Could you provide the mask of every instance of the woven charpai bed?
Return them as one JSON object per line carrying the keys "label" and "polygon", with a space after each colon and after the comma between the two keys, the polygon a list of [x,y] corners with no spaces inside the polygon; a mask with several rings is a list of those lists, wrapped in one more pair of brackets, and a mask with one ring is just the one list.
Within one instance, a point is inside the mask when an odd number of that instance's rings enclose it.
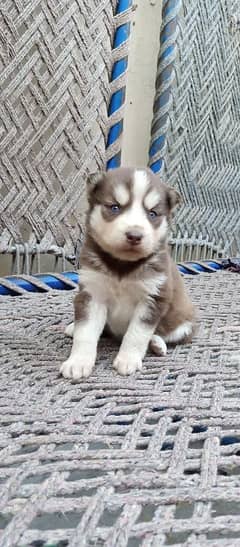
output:
{"label": "woven charpai bed", "polygon": [[171,350],[166,357],[161,359],[148,355],[142,372],[128,379],[117,376],[110,365],[118,348],[110,339],[102,340],[97,365],[91,378],[79,384],[70,383],[59,376],[59,365],[69,352],[71,343],[63,334],[63,327],[72,317],[72,291],[51,291],[47,294],[26,295],[19,297],[5,297],[0,300],[1,325],[0,331],[1,373],[0,485],[1,489],[0,546],[14,546],[114,546],[145,547],[165,545],[214,546],[231,546],[240,544],[240,505],[239,472],[240,466],[239,363],[234,357],[240,346],[240,332],[223,329],[238,322],[240,313],[239,282],[238,274],[221,272],[187,277],[186,282],[199,311],[199,329],[192,345]]}
{"label": "woven charpai bed", "polygon": [[[64,334],[64,328],[72,318],[77,275],[58,272],[78,264],[84,221],[84,180],[88,172],[105,166],[112,167],[119,165],[131,1],[66,1],[38,0],[29,2],[9,0],[0,6],[2,37],[0,49],[1,69],[1,116],[3,127],[0,159],[1,193],[1,271],[0,300],[0,547],[111,547],[158,547],[167,545],[195,547],[236,547],[240,545],[240,379],[240,307],[239,274],[222,269],[221,257],[239,253],[239,108],[240,84],[238,3],[234,0],[164,0],[162,32],[157,74],[149,165],[181,190],[185,201],[176,218],[171,239],[174,259],[192,261],[180,267],[189,290],[198,309],[198,329],[192,345],[170,349],[166,358],[156,358],[148,353],[142,372],[128,378],[117,376],[111,365],[118,346],[108,337],[100,342],[98,362],[92,377],[75,385],[59,376],[59,364],[68,356],[71,342]],[[44,275],[44,257],[56,257],[56,273]]]}

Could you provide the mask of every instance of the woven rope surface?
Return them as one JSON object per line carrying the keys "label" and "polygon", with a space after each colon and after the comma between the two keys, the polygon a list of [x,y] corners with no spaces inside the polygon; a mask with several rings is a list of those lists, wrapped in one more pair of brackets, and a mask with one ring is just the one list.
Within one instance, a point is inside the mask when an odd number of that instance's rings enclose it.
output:
{"label": "woven rope surface", "polygon": [[[175,239],[185,238],[185,244],[190,245],[202,239],[215,244],[216,248],[233,255],[240,251],[239,243],[240,223],[239,215],[240,203],[240,181],[239,166],[240,144],[239,118],[240,74],[240,12],[238,0],[182,0],[182,9],[181,2],[164,2],[169,7],[164,12],[163,22],[164,38],[159,56],[155,105],[155,112],[152,128],[152,143],[162,135],[167,135],[166,141],[151,159],[152,163],[160,158],[165,159],[165,175],[172,184],[177,186],[182,194],[185,203],[176,217]],[[170,71],[174,62],[174,72]],[[174,11],[173,4],[178,6]],[[177,13],[177,29],[175,17]]]}
{"label": "woven rope surface", "polygon": [[54,246],[63,247],[66,253],[73,254],[77,242],[81,234],[81,227],[85,208],[84,181],[87,172],[102,168],[106,160],[106,140],[109,124],[113,123],[117,114],[108,120],[107,111],[110,94],[122,85],[122,80],[109,83],[113,63],[127,48],[122,45],[122,53],[116,50],[112,56],[112,45],[115,26],[129,18],[129,13],[114,17],[117,0],[80,0],[64,0],[60,2],[56,0],[5,0],[0,5],[0,107],[1,133],[0,160],[0,190],[1,194],[0,213],[0,252],[7,252],[14,243],[28,242],[30,251],[38,242],[40,251],[46,251]]}
{"label": "woven rope surface", "polygon": [[69,354],[71,342],[62,334],[63,325],[72,319],[72,291],[0,298],[0,375],[1,379],[0,402],[0,547],[58,546],[158,547],[162,545],[228,547],[240,544],[240,520],[239,467],[240,463],[239,364],[229,358],[240,346],[240,333],[231,328],[221,333],[222,327],[237,324],[240,315],[239,278],[237,274],[223,272],[187,278],[186,282],[199,309],[199,330],[191,347],[179,347],[160,360],[148,355],[142,372],[131,378],[120,378],[110,368],[118,346],[110,340],[100,342],[98,363],[92,377],[80,384],[71,384],[58,376],[59,365]]}

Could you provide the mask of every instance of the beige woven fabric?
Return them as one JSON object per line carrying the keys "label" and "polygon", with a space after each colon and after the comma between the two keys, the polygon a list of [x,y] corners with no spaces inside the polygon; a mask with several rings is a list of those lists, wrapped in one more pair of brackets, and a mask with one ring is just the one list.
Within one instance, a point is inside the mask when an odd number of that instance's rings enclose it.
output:
{"label": "beige woven fabric", "polygon": [[111,92],[121,86],[121,81],[110,84],[112,65],[118,54],[111,54],[115,26],[128,15],[115,17],[116,0],[81,0],[31,0],[4,0],[0,5],[0,118],[1,122],[0,145],[0,252],[10,251],[14,243],[27,243],[30,251],[38,243],[38,251],[47,251],[54,246],[63,247],[66,254],[73,254],[80,236],[85,207],[84,182],[87,173],[103,167],[106,159],[106,138],[109,125],[120,113],[107,120],[107,110]]}
{"label": "beige woven fabric", "polygon": [[240,333],[232,329],[222,332],[222,328],[240,322],[239,274],[222,273],[194,275],[186,281],[200,313],[199,329],[192,346],[170,350],[165,359],[147,356],[143,370],[134,377],[123,378],[115,374],[111,365],[118,346],[109,339],[100,343],[98,362],[92,376],[78,385],[59,377],[59,365],[69,354],[71,341],[62,334],[63,325],[72,319],[72,291],[0,298],[0,547],[80,547],[84,546],[131,547],[158,547],[167,545],[195,547],[238,547],[240,543],[240,503],[239,480],[240,450],[239,397],[239,364],[229,358],[240,346]]}
{"label": "beige woven fabric", "polygon": [[161,149],[151,159],[151,163],[164,157],[166,179],[180,190],[183,197],[183,204],[176,216],[176,224],[173,235],[175,244],[176,256],[181,259],[181,243],[183,247],[182,257],[186,259],[225,255],[233,256],[240,252],[240,141],[239,134],[240,58],[240,9],[239,0],[182,0],[182,2],[166,2],[163,14],[163,24],[164,40],[160,49],[157,72],[155,106],[152,127],[152,143],[160,136],[167,136]]}

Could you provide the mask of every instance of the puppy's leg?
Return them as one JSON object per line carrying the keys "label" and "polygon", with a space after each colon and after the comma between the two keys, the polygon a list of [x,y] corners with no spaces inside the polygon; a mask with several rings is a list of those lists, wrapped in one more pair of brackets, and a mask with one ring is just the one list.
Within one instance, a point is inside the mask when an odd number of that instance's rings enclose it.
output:
{"label": "puppy's leg", "polygon": [[[74,331],[74,327],[75,323],[73,322],[66,326],[64,331],[65,335],[71,338],[73,338]],[[103,335],[105,336],[109,336],[110,335],[110,331],[109,331],[107,326],[105,326],[103,331]]]}
{"label": "puppy's leg", "polygon": [[84,291],[78,294],[75,301],[75,319],[73,337],[73,343],[70,357],[61,365],[60,372],[66,378],[72,378],[77,380],[83,377],[88,377],[91,373],[95,363],[96,357],[98,340],[103,330],[106,321],[107,313],[107,309],[105,305],[95,301]]}
{"label": "puppy's leg", "polygon": [[123,340],[118,354],[114,361],[113,366],[121,375],[128,375],[133,373],[137,370],[141,370],[142,366],[142,360],[146,353],[150,341],[156,327],[156,324],[143,318],[147,315],[147,305],[139,304],[136,308],[133,316]]}

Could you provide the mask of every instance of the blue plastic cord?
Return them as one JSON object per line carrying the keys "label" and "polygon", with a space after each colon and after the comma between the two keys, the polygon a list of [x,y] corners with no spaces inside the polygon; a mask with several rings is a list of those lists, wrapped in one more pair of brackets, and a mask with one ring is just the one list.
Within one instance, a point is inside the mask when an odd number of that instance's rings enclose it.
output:
{"label": "blue plastic cord", "polygon": [[[126,23],[116,28],[113,45],[113,50],[119,47],[128,40],[130,33],[130,23]],[[108,116],[110,116],[121,108],[125,100],[125,86],[112,94],[108,112]],[[125,57],[115,62],[111,76],[111,81],[114,81],[126,72],[128,64],[128,58]],[[107,141],[107,148],[117,140],[123,131],[123,121],[121,120],[112,126],[109,131]],[[132,0],[119,0],[116,9],[116,14],[122,13],[128,10],[132,5]],[[107,169],[112,169],[120,166],[121,157],[121,153],[119,152],[107,161]]]}
{"label": "blue plastic cord", "polygon": [[211,261],[204,261],[203,263],[193,262],[188,262],[184,264],[178,264],[178,268],[181,273],[186,274],[190,274],[194,275],[200,273],[204,273],[208,272],[209,273],[213,273],[212,271],[207,268],[209,267],[216,271],[220,270],[224,267],[219,262]]}
{"label": "blue plastic cord", "polygon": [[[49,288],[53,289],[62,290],[72,290],[72,286],[66,284],[52,274],[36,274],[31,276],[32,278],[40,281],[46,284]],[[29,280],[24,279],[19,276],[7,276],[3,278],[14,284],[18,287],[29,292],[37,293],[38,292],[44,292],[44,289],[40,289]],[[71,272],[64,272],[63,275],[67,279],[77,284],[79,279],[78,273],[70,271]],[[9,295],[15,296],[17,293],[1,285],[1,278],[0,280],[0,295],[4,296]]]}
{"label": "blue plastic cord", "polygon": [[182,0],[163,0],[162,21],[162,27],[160,39],[160,52],[158,61],[159,69],[157,79],[161,76],[161,80],[163,87],[163,91],[160,90],[160,95],[157,95],[154,102],[154,113],[158,112],[158,121],[156,125],[153,120],[151,134],[151,142],[149,150],[149,165],[154,173],[162,172],[164,168],[164,157],[166,145],[168,126],[167,120],[169,115],[166,111],[166,105],[171,106],[172,82],[172,72],[174,69],[174,64],[176,53],[176,46],[172,42],[176,29],[177,18],[182,4]]}
{"label": "blue plastic cord", "polygon": [[[29,292],[44,292],[44,289],[40,289],[34,285],[34,278],[41,281],[51,289],[64,290],[72,290],[72,286],[67,285],[67,279],[77,284],[79,280],[78,272],[69,271],[62,274],[66,279],[66,284],[52,274],[37,274],[32,276],[32,282],[29,280],[23,279],[19,276],[11,276],[4,278],[17,286],[18,287]],[[195,275],[201,272],[209,273],[223,269],[221,262],[210,260],[201,263],[195,262],[187,262],[183,264],[178,264],[179,271],[183,274],[190,274]],[[3,286],[0,278],[0,296],[5,296],[9,295],[14,296],[18,294],[18,293]]]}

